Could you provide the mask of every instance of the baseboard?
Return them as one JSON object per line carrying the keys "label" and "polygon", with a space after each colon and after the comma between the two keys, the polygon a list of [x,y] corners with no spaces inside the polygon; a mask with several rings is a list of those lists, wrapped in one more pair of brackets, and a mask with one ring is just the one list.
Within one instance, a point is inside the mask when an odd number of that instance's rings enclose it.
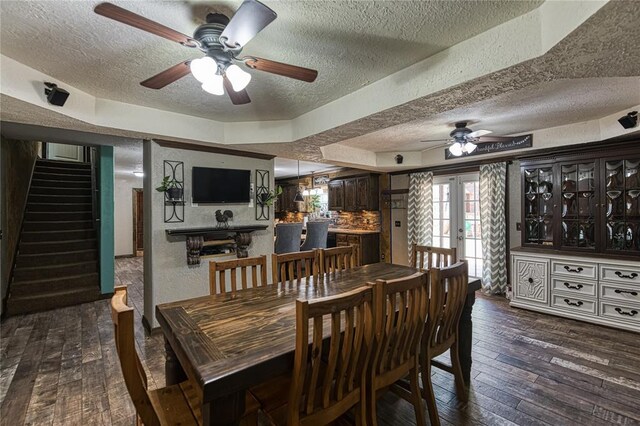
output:
{"label": "baseboard", "polygon": [[141,321],[146,334],[149,335],[154,335],[162,332],[161,328],[159,327],[152,328],[147,318],[143,315],[142,317],[142,321]]}
{"label": "baseboard", "polygon": [[137,257],[133,254],[129,254],[125,255],[116,255],[115,258],[116,259],[128,258],[132,258]]}

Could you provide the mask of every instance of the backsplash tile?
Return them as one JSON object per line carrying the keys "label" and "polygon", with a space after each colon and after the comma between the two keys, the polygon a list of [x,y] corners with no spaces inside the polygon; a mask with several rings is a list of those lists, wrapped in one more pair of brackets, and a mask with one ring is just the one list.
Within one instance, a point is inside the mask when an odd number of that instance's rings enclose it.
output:
{"label": "backsplash tile", "polygon": [[[331,220],[334,227],[348,229],[354,229],[374,231],[380,231],[380,211],[343,212],[331,212]],[[298,212],[288,212],[275,217],[283,222],[302,222],[306,214]]]}

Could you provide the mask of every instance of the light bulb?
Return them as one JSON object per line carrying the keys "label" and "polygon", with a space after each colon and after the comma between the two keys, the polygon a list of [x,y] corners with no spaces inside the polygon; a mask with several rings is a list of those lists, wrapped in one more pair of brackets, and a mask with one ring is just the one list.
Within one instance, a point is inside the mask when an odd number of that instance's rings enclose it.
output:
{"label": "light bulb", "polygon": [[243,90],[249,83],[251,79],[251,74],[244,71],[239,67],[234,64],[229,66],[226,70],[226,75],[231,83],[233,90],[237,92]]}
{"label": "light bulb", "polygon": [[462,154],[463,153],[461,144],[458,142],[456,142],[449,147],[449,152],[453,155],[457,157],[457,156],[461,156]]}
{"label": "light bulb", "polygon": [[210,79],[202,84],[202,89],[205,91],[214,95],[224,95],[223,78],[221,75],[214,75]]}
{"label": "light bulb", "polygon": [[304,196],[306,196],[310,195],[310,191],[306,189],[302,192],[303,197]]}
{"label": "light bulb", "polygon": [[190,70],[193,75],[199,82],[204,83],[211,80],[212,76],[216,75],[218,69],[218,65],[216,61],[210,57],[207,56],[190,61]]}
{"label": "light bulb", "polygon": [[467,142],[464,147],[467,154],[469,154],[473,152],[477,147],[477,145],[471,142]]}

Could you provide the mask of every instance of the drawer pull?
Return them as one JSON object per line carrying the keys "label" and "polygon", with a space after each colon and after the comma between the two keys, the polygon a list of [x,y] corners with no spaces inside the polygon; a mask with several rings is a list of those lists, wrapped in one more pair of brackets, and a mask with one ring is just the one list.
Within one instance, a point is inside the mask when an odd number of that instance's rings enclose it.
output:
{"label": "drawer pull", "polygon": [[533,278],[528,278],[528,281],[530,284],[534,282]]}
{"label": "drawer pull", "polygon": [[639,275],[636,273],[631,273],[630,275],[626,275],[619,271],[616,271],[615,274],[616,275],[620,278],[633,279],[634,279]]}
{"label": "drawer pull", "polygon": [[569,283],[568,282],[564,282],[564,285],[569,289],[575,289],[579,290],[583,288],[583,286],[582,284],[578,284],[574,286],[573,286]]}
{"label": "drawer pull", "polygon": [[624,311],[620,308],[618,307],[614,309],[621,315],[631,316],[632,317],[638,314],[638,311],[634,310],[628,311]]}
{"label": "drawer pull", "polygon": [[568,266],[566,265],[565,264],[564,269],[568,271],[568,272],[579,273],[584,270],[583,269],[582,267],[578,267],[577,269],[572,269]]}
{"label": "drawer pull", "polygon": [[564,301],[567,305],[572,306],[578,306],[578,307],[583,305],[583,302],[581,301],[573,302],[569,300],[571,299],[564,299]]}
{"label": "drawer pull", "polygon": [[629,294],[633,296],[638,296],[638,293],[636,291],[632,291],[616,289],[615,292],[615,293],[620,294],[624,293]]}

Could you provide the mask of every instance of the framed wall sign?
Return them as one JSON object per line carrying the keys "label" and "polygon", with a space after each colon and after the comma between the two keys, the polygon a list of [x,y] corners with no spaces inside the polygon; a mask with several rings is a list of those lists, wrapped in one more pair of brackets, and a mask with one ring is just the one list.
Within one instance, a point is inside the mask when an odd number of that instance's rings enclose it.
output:
{"label": "framed wall sign", "polygon": [[533,135],[528,133],[527,135],[516,136],[507,141],[495,141],[481,142],[477,143],[477,148],[471,153],[464,153],[460,156],[455,156],[449,152],[449,148],[445,149],[445,159],[452,159],[470,156],[481,155],[499,152],[522,149],[532,147]]}

